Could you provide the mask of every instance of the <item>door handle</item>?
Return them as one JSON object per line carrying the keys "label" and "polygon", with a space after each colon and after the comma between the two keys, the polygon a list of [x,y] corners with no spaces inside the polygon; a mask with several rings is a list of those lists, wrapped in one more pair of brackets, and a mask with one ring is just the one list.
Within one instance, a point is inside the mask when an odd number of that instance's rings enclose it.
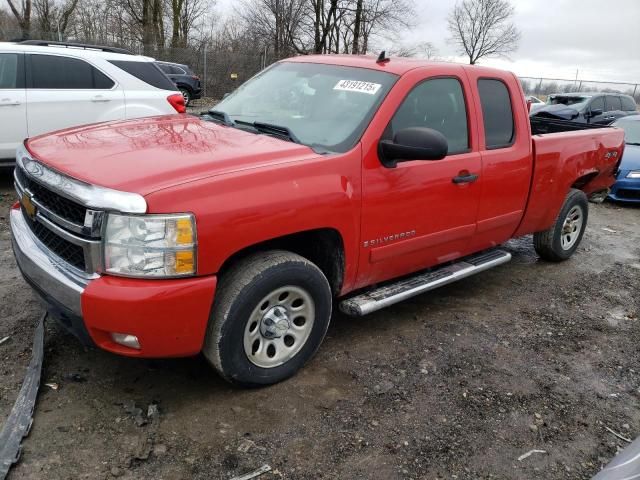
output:
{"label": "door handle", "polygon": [[0,100],[0,106],[15,106],[20,105],[21,102],[20,102],[16,100],[12,100],[8,98],[7,98]]}
{"label": "door handle", "polygon": [[460,172],[460,174],[452,178],[452,182],[455,184],[473,183],[474,182],[479,178],[479,175],[470,173],[471,172]]}
{"label": "door handle", "polygon": [[102,95],[98,95],[91,98],[92,103],[93,102],[107,102],[111,101],[111,99],[103,96]]}

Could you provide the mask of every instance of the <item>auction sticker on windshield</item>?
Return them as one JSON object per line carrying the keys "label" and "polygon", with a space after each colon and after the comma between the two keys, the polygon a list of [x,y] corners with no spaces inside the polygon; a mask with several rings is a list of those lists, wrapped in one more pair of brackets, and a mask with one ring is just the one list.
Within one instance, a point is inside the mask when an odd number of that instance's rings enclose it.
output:
{"label": "auction sticker on windshield", "polygon": [[381,84],[369,82],[360,81],[352,80],[341,80],[334,86],[334,90],[338,90],[356,92],[364,93],[373,95],[377,93],[381,86]]}

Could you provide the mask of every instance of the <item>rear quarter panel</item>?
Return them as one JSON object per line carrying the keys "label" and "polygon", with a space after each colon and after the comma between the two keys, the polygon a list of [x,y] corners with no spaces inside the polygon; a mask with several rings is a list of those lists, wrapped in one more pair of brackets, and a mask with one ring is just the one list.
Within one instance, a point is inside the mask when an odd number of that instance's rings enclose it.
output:
{"label": "rear quarter panel", "polygon": [[[534,161],[534,168],[530,193],[524,217],[516,233],[517,236],[546,230],[554,223],[570,188],[575,185],[588,195],[611,186],[615,181],[615,174],[624,146],[624,133],[618,129],[605,128],[594,130],[586,130],[532,136]],[[584,186],[578,180],[586,177],[590,179]]]}

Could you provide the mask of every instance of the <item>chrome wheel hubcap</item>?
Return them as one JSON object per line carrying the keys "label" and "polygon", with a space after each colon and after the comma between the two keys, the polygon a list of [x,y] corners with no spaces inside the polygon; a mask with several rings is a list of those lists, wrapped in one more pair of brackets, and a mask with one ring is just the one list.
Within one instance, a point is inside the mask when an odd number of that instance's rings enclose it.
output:
{"label": "chrome wheel hubcap", "polygon": [[186,106],[187,103],[188,105],[189,99],[189,94],[185,91],[183,91],[181,92]]}
{"label": "chrome wheel hubcap", "polygon": [[582,229],[583,219],[582,209],[578,206],[574,206],[568,213],[564,222],[561,233],[561,245],[564,250],[568,250],[572,248],[576,242]]}
{"label": "chrome wheel hubcap", "polygon": [[253,310],[245,328],[244,339],[244,349],[248,359],[255,365],[262,368],[272,368],[282,365],[291,359],[302,349],[309,337],[313,326],[315,315],[315,305],[311,296],[306,290],[295,286],[286,286],[274,290],[263,298]]}

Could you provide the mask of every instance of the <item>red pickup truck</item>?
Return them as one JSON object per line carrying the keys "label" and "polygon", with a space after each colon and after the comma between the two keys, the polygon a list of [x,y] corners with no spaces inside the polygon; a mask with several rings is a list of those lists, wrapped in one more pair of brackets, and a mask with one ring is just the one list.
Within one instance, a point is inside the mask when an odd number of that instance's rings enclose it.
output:
{"label": "red pickup truck", "polygon": [[541,257],[555,262],[569,258],[578,247],[587,223],[588,197],[611,187],[623,148],[623,131],[546,119],[530,120],[519,81],[513,74],[488,68],[410,60],[348,56],[307,56],[279,62],[253,77],[204,116],[174,115],[75,128],[31,139],[17,153],[15,184],[19,198],[10,215],[15,257],[24,277],[45,300],[50,312],[85,342],[124,356],[156,357],[204,355],[224,378],[243,387],[270,384],[291,376],[314,355],[326,333],[334,303],[349,314],[362,315],[510,260],[510,254],[496,247],[508,239],[533,233],[534,247]]}

